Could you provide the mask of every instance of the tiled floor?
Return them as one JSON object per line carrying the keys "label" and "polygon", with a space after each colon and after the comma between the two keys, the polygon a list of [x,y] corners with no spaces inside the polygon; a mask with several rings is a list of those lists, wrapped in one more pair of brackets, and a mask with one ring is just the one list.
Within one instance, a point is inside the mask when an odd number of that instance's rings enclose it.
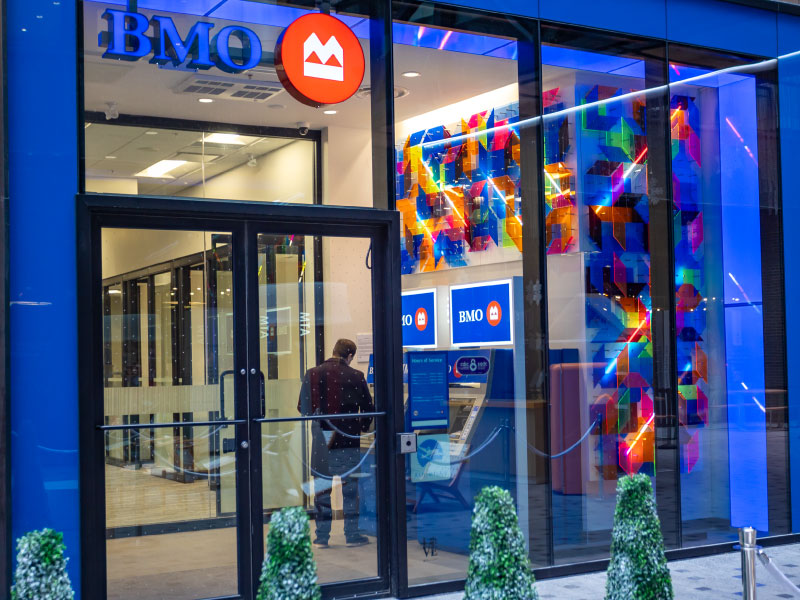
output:
{"label": "tiled floor", "polygon": [[[671,562],[670,567],[676,600],[713,600],[742,598],[741,585],[740,556],[737,552],[715,556]],[[606,577],[605,573],[595,573],[586,575],[544,580],[537,583],[540,600],[597,600],[603,597]],[[766,552],[795,585],[800,586],[800,544],[767,548]],[[795,598],[776,582],[759,562],[757,566],[757,600],[779,600]],[[430,597],[430,600],[461,600],[461,593]]]}

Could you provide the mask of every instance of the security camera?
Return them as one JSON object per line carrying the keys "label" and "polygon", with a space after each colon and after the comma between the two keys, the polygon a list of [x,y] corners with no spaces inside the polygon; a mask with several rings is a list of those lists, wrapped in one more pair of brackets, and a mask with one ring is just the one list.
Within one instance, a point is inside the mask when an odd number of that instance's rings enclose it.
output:
{"label": "security camera", "polygon": [[302,136],[306,136],[309,132],[310,128],[310,124],[307,122],[298,122],[297,125],[299,134]]}
{"label": "security camera", "polygon": [[257,161],[253,154],[249,154],[247,163],[246,163],[248,167],[253,168],[257,166]]}

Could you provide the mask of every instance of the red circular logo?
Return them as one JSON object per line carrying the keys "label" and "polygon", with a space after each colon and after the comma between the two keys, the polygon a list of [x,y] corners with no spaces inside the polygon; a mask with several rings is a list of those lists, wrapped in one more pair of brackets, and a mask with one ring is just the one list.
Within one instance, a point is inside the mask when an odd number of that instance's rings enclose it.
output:
{"label": "red circular logo", "polygon": [[359,89],[365,73],[365,61],[361,43],[345,23],[334,17],[321,13],[312,13],[298,18],[283,31],[277,41],[275,49],[275,60],[276,70],[282,84],[293,97],[304,104],[315,107],[343,102],[349,98]]}
{"label": "red circular logo", "polygon": [[427,312],[424,308],[420,307],[416,312],[415,317],[415,322],[416,328],[420,331],[424,331],[427,327],[428,321],[428,317]]}
{"label": "red circular logo", "polygon": [[486,316],[488,323],[492,326],[497,326],[500,322],[502,318],[502,310],[499,303],[495,301],[491,301],[487,308]]}

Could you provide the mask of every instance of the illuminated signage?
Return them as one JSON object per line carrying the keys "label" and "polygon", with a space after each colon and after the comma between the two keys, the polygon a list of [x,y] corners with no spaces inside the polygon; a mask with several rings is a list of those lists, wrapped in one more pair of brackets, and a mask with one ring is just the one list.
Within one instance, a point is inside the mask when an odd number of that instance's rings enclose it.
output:
{"label": "illuminated signage", "polygon": [[[197,21],[183,37],[170,17],[156,15],[150,18],[136,12],[108,9],[101,16],[107,23],[108,31],[100,34],[99,45],[106,48],[102,58],[133,61],[152,55],[149,63],[161,65],[185,66],[192,69],[205,70],[216,67],[228,73],[240,73],[258,66],[263,61],[263,45],[258,35],[251,29],[237,25],[226,26],[213,33],[214,22]],[[315,107],[343,102],[357,92],[365,74],[365,59],[359,40],[346,24],[332,16],[321,13],[309,13],[295,20],[280,34],[275,49],[275,68],[281,82],[289,93],[300,102]]]}
{"label": "illuminated signage", "polygon": [[276,44],[275,51],[275,67],[281,82],[289,93],[299,102],[315,107],[343,102],[357,92],[365,74],[365,59],[359,40],[345,23],[329,15],[321,13],[311,13],[297,19],[283,31]]}
{"label": "illuminated signage", "polygon": [[511,279],[477,284],[450,287],[451,327],[451,342],[454,347],[504,345],[513,343],[512,308]]}
{"label": "illuminated signage", "polygon": [[402,338],[404,347],[427,348],[433,348],[437,347],[436,297],[436,289],[407,291],[402,294]]}
{"label": "illuminated signage", "polygon": [[[100,46],[107,46],[102,58],[136,61],[151,54],[150,63],[164,65],[169,63],[175,66],[181,65],[189,59],[187,67],[204,70],[215,66],[228,73],[237,73],[256,67],[262,61],[262,43],[255,32],[243,26],[225,26],[211,38],[212,22],[196,22],[185,37],[181,37],[171,17],[155,16],[149,19],[140,13],[108,9],[101,15],[108,23],[108,35],[100,35]],[[237,40],[238,44],[232,44],[232,39]],[[146,35],[152,28],[152,36]]]}

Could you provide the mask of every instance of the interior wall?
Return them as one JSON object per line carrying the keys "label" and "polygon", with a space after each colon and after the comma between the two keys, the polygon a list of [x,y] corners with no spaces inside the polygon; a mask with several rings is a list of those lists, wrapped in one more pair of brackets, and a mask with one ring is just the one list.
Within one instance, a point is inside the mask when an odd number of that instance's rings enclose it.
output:
{"label": "interior wall", "polygon": [[107,278],[137,270],[200,252],[211,247],[211,233],[200,231],[172,231],[133,229],[113,229],[107,228],[103,230],[101,245],[102,263],[102,277]]}
{"label": "interior wall", "polygon": [[[325,276],[324,293],[324,314],[325,356],[330,358],[335,342],[342,337],[358,343],[358,334],[372,334],[372,301],[371,272],[366,267],[366,260],[370,242],[368,238],[346,238],[324,237],[323,242],[323,267]],[[369,362],[362,362],[363,353],[360,349],[351,366],[366,373]]]}
{"label": "interior wall", "polygon": [[295,140],[256,159],[256,166],[250,167],[246,163],[206,181],[205,185],[199,184],[181,192],[179,196],[249,201],[264,201],[309,204],[314,202],[314,143],[304,140]]}

